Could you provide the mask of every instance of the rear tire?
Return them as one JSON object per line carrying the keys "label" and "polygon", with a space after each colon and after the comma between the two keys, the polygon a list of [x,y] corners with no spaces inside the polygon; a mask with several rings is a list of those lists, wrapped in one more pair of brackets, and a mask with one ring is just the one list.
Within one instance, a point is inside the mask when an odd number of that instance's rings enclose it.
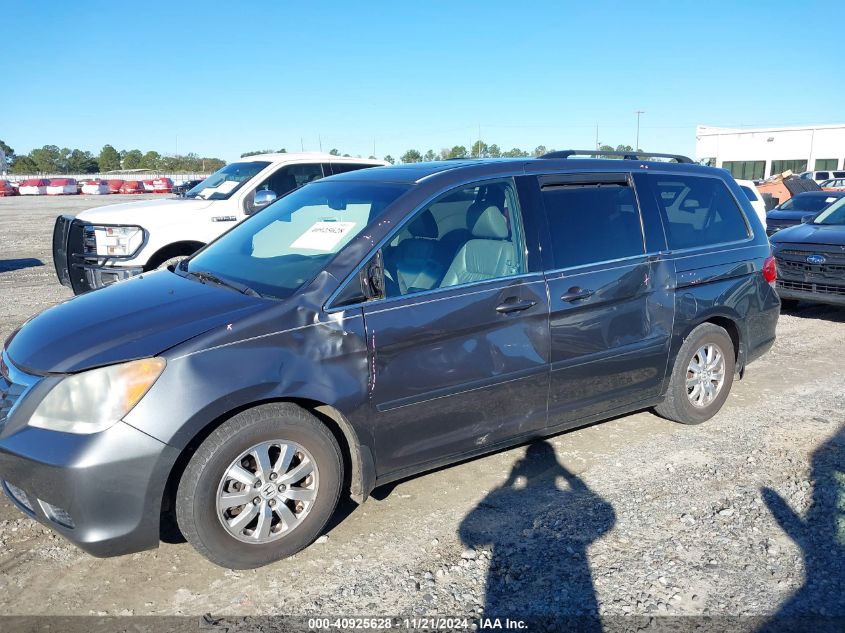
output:
{"label": "rear tire", "polygon": [[245,569],[259,567],[292,555],[307,547],[326,526],[338,503],[343,475],[342,455],[336,439],[318,419],[300,407],[291,403],[273,403],[259,406],[235,415],[210,434],[193,455],[179,482],[176,499],[176,512],[178,524],[185,537],[198,552],[216,564],[230,569]]}
{"label": "rear tire", "polygon": [[711,418],[721,409],[729,394],[734,378],[736,353],[731,338],[724,329],[711,323],[704,323],[695,328],[686,339],[677,355],[664,402],[654,408],[661,417],[685,424],[699,424]]}

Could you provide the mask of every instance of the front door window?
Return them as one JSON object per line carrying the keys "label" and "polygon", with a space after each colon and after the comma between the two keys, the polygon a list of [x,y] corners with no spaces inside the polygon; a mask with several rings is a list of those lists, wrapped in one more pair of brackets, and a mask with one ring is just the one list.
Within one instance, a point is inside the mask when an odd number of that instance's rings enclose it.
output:
{"label": "front door window", "polygon": [[525,272],[524,245],[515,189],[511,181],[496,181],[472,185],[454,190],[441,197],[416,214],[383,248],[385,283],[385,293],[388,298],[513,276]]}

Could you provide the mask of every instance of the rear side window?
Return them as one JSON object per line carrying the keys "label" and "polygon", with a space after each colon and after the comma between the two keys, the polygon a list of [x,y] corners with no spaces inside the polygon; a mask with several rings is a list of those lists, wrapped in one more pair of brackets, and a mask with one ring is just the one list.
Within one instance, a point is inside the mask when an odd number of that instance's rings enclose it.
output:
{"label": "rear side window", "polygon": [[373,167],[376,165],[368,164],[360,164],[344,162],[331,163],[331,169],[333,174],[339,174],[358,170]]}
{"label": "rear side window", "polygon": [[667,241],[670,249],[685,249],[743,240],[749,237],[748,227],[739,206],[724,183],[718,178],[690,176],[649,175],[659,210],[665,224]]}
{"label": "rear side window", "polygon": [[542,193],[548,218],[554,259],[555,269],[590,264],[644,254],[644,244],[639,212],[633,190],[625,183],[574,183],[562,185],[542,185]]}

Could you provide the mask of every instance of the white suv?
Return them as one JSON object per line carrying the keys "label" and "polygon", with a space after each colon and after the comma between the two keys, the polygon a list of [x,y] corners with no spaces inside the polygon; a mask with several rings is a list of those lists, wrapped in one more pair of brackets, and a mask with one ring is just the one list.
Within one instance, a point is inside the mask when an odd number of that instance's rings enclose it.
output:
{"label": "white suv", "polygon": [[737,179],[736,181],[749,200],[764,227],[766,224],[766,210],[765,203],[757,188],[753,181],[749,180],[743,180]]}
{"label": "white suv", "polygon": [[821,183],[823,181],[836,178],[845,178],[845,171],[841,170],[819,170],[815,171],[806,171],[799,174],[798,177],[802,179],[808,179],[813,180],[817,183]]}
{"label": "white suv", "polygon": [[383,161],[310,153],[282,153],[251,156],[227,165],[180,197],[111,205],[83,211],[75,217],[65,215],[57,217],[53,237],[53,257],[59,280],[78,294],[148,271],[172,265],[190,255],[246,217],[307,182],[329,175],[388,164]]}

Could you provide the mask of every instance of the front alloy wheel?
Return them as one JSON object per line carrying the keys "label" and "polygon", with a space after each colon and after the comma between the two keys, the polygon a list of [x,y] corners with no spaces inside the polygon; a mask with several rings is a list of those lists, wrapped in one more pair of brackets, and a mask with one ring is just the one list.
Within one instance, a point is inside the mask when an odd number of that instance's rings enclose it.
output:
{"label": "front alloy wheel", "polygon": [[258,406],[235,415],[217,428],[201,443],[191,458],[179,481],[176,497],[176,514],[179,527],[187,540],[204,556],[220,566],[235,569],[255,568],[295,554],[311,543],[324,529],[338,502],[343,476],[342,454],[334,435],[320,420],[304,409],[291,403],[272,403]]}
{"label": "front alloy wheel", "polygon": [[296,443],[282,440],[274,440],[259,444],[245,451],[230,464],[220,482],[217,493],[218,518],[226,530],[236,539],[249,543],[265,543],[283,537],[299,526],[311,510],[318,493],[319,475],[314,459],[305,448]]}

